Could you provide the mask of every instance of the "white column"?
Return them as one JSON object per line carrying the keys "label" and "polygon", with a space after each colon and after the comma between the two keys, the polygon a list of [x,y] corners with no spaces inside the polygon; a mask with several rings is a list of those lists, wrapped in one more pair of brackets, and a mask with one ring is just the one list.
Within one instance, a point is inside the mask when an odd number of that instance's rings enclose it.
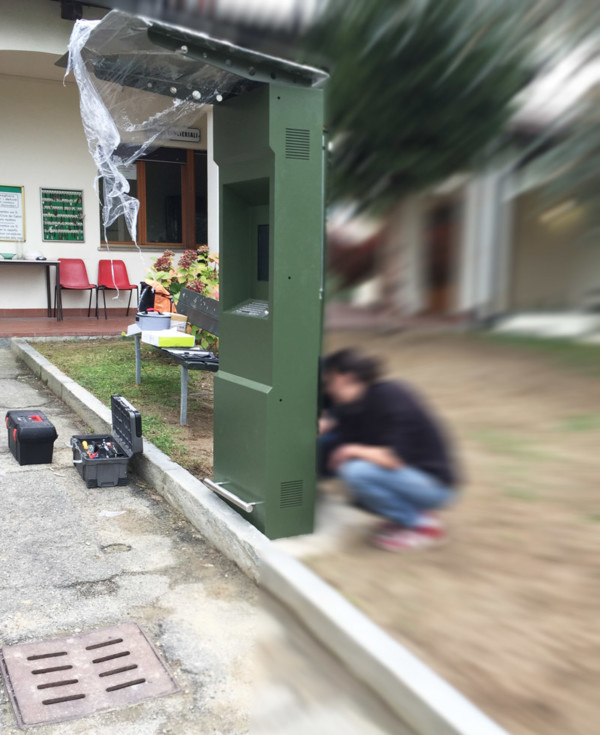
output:
{"label": "white column", "polygon": [[392,320],[400,315],[415,314],[423,309],[426,301],[424,264],[425,254],[425,226],[424,219],[425,207],[422,197],[414,196],[403,200],[397,205],[391,214],[387,225],[388,233],[382,245],[378,270],[381,276],[380,280],[384,305],[389,312]]}
{"label": "white column", "polygon": [[425,230],[424,223],[424,208],[422,198],[413,197],[407,201],[403,211],[404,220],[401,224],[404,234],[402,240],[405,252],[404,263],[404,276],[402,282],[405,291],[401,296],[403,311],[408,314],[417,314],[425,307],[424,265],[425,245],[424,234]]}
{"label": "white column", "polygon": [[392,326],[404,311],[403,299],[404,295],[406,275],[404,271],[405,265],[405,224],[406,200],[402,200],[394,208],[389,216],[385,233],[377,253],[378,259],[377,269],[380,276],[381,293],[382,305],[387,315],[387,319]]}
{"label": "white column", "polygon": [[461,241],[459,251],[459,264],[457,276],[457,292],[455,308],[458,313],[467,313],[472,311],[475,307],[476,302],[475,285],[478,256],[477,252],[478,232],[478,217],[481,188],[479,179],[472,179],[466,186],[464,192],[464,212]]}
{"label": "white column", "polygon": [[495,314],[506,313],[511,307],[511,301],[514,229],[514,196],[511,190],[510,183],[512,172],[506,171],[499,182],[498,193],[499,212],[498,219],[498,236],[496,250],[496,287],[493,305]]}
{"label": "white column", "polygon": [[505,184],[507,177],[506,170],[489,172],[474,179],[467,185],[465,193],[465,213],[459,264],[457,311],[471,313],[480,318],[492,317],[508,308],[510,282],[510,257],[512,236],[511,227],[511,209]]}
{"label": "white column", "polygon": [[209,107],[207,111],[207,207],[207,226],[209,251],[219,253],[219,184],[218,167],[214,160],[213,108]]}
{"label": "white column", "polygon": [[477,315],[481,318],[485,318],[491,315],[491,309],[494,291],[495,250],[497,242],[497,230],[498,202],[497,191],[498,177],[495,172],[484,175],[482,182],[482,196],[479,211],[478,244],[478,257],[476,281],[476,305]]}

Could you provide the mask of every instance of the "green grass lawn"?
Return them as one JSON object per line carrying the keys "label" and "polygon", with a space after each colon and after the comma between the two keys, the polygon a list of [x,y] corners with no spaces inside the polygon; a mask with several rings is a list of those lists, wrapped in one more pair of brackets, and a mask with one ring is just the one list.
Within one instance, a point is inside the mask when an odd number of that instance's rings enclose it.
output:
{"label": "green grass lawn", "polygon": [[[189,393],[205,391],[204,399],[190,395],[189,404],[190,427],[180,427],[179,422],[180,368],[157,350],[142,344],[142,383],[138,386],[135,382],[135,353],[133,339],[122,339],[74,340],[36,343],[35,348],[61,370],[88,390],[109,407],[111,394],[121,394],[141,412],[144,436],[177,462],[193,472],[195,461],[188,451],[191,433],[203,416],[212,430],[212,374],[198,371],[190,372]],[[211,410],[205,410],[207,402]]]}

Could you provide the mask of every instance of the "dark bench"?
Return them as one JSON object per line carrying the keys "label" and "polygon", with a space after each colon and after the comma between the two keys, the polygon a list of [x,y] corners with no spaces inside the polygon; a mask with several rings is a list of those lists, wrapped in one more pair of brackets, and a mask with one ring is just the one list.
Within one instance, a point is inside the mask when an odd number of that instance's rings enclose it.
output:
{"label": "dark bench", "polygon": [[[180,424],[184,426],[187,422],[187,417],[189,370],[201,370],[214,372],[218,371],[218,357],[197,348],[172,348],[155,347],[180,366],[181,376],[180,403]],[[177,306],[177,312],[186,316],[189,323],[213,335],[218,336],[218,317],[219,301],[183,288]],[[136,352],[136,383],[141,384],[141,334],[136,334],[135,338]]]}

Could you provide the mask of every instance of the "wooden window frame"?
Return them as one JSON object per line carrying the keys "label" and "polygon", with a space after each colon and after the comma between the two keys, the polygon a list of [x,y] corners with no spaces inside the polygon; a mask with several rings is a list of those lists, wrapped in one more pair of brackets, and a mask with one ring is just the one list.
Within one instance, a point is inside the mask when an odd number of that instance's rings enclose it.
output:
{"label": "wooden window frame", "polygon": [[[193,149],[185,149],[186,155],[185,163],[180,163],[181,173],[182,210],[181,208],[183,243],[159,243],[147,241],[146,172],[146,161],[140,160],[136,161],[137,177],[137,197],[140,203],[137,222],[138,244],[140,248],[151,250],[176,250],[195,249],[205,243],[196,243],[195,198],[195,152],[204,152]],[[135,247],[134,241],[109,241],[107,246]],[[106,250],[107,245],[102,238],[101,247]]]}

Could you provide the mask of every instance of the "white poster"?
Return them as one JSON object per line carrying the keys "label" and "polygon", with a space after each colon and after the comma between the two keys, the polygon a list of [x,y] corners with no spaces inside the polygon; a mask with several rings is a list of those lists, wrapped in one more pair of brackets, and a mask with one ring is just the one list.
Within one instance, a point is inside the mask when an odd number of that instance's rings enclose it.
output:
{"label": "white poster", "polygon": [[24,194],[23,187],[19,186],[4,186],[0,185],[0,240],[7,241],[25,241],[24,209],[23,205],[24,199]]}

